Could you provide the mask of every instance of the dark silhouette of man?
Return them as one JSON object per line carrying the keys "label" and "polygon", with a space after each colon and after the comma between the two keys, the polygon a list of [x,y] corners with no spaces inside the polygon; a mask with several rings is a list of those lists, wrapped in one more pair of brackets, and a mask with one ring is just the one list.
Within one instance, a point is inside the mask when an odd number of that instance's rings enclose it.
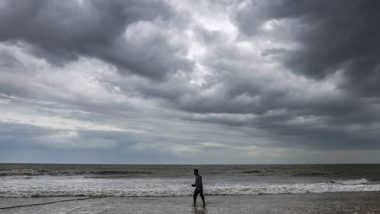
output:
{"label": "dark silhouette of man", "polygon": [[194,169],[195,181],[195,183],[191,185],[193,186],[191,187],[195,187],[194,195],[193,196],[194,202],[194,206],[196,206],[196,200],[199,193],[203,202],[203,206],[205,206],[206,205],[203,193],[203,187],[202,180],[202,176],[199,175],[198,170],[199,169]]}

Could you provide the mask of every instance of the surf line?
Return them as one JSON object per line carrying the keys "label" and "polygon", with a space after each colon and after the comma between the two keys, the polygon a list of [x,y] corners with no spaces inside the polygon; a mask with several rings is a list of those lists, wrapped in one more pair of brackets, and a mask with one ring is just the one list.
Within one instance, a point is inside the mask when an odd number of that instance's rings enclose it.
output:
{"label": "surf line", "polygon": [[45,205],[57,203],[64,202],[72,201],[76,201],[85,200],[93,199],[96,197],[85,197],[87,198],[83,198],[69,199],[56,201],[44,202],[31,204],[27,204],[12,206],[4,207],[0,207],[0,210],[11,209],[16,208],[29,207],[41,205]]}

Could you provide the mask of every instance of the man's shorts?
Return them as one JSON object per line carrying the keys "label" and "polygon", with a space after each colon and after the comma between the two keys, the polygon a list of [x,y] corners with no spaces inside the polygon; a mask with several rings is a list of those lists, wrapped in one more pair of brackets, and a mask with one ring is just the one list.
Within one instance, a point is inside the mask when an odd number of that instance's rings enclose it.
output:
{"label": "man's shorts", "polygon": [[199,194],[203,197],[203,189],[195,189],[193,197],[197,197],[198,193]]}

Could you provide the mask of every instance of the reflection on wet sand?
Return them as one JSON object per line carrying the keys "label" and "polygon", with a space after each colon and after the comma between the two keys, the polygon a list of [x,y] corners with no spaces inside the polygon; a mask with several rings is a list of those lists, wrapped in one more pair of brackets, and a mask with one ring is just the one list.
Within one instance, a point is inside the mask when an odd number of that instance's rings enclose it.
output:
{"label": "reflection on wet sand", "polygon": [[207,214],[207,210],[206,207],[202,206],[202,207],[193,206],[193,213],[196,214]]}

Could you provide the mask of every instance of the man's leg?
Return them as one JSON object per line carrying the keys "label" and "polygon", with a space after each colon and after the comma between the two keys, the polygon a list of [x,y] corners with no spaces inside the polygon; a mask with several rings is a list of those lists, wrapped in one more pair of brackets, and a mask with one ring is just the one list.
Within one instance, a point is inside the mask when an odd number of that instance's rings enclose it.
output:
{"label": "man's leg", "polygon": [[200,195],[203,202],[203,206],[205,206],[206,205],[204,197],[203,191],[204,190],[200,191]]}
{"label": "man's leg", "polygon": [[196,201],[198,193],[198,192],[199,191],[195,190],[193,195],[194,205],[195,206],[196,205]]}

